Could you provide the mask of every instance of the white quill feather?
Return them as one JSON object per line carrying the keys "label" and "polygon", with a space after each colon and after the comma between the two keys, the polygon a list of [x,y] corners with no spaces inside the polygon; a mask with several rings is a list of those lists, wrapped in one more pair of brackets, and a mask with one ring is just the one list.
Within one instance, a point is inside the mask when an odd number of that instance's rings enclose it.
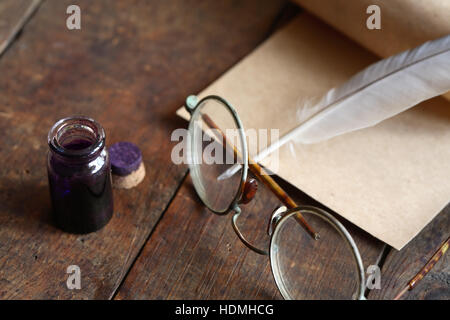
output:
{"label": "white quill feather", "polygon": [[331,90],[323,96],[319,102],[311,107],[307,105],[300,107],[297,114],[301,124],[290,134],[294,141],[302,143],[313,143],[321,141],[349,132],[375,125],[380,122],[406,110],[423,101],[450,91],[450,35],[439,39],[428,42],[418,47],[380,61],[361,71],[340,87]]}
{"label": "white quill feather", "polygon": [[[436,40],[427,42],[418,47],[380,61],[368,67],[354,76],[340,87],[329,90],[316,104],[308,103],[300,107],[297,111],[299,125],[253,158],[254,162],[258,162],[289,141],[293,141],[306,144],[319,142],[345,133],[372,126],[410,108],[423,101],[450,91],[450,35]],[[220,180],[228,178],[240,169],[237,165],[229,169],[218,178]]]}

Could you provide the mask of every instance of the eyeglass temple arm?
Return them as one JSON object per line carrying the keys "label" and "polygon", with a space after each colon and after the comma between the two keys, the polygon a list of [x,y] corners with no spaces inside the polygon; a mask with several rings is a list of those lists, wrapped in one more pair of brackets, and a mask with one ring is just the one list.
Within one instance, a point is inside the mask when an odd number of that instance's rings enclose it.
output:
{"label": "eyeglass temple arm", "polygon": [[422,268],[413,278],[413,279],[409,281],[405,288],[404,288],[395,296],[394,300],[398,300],[408,291],[412,290],[426,275],[435,265],[446,252],[448,250],[450,243],[450,236],[445,242],[441,244],[439,248]]}
{"label": "eyeglass temple arm", "polygon": [[[292,209],[298,207],[294,200],[283,190],[259,164],[255,162],[249,157],[249,167],[253,174],[269,188],[277,197],[288,209]],[[239,151],[235,146],[228,143],[227,137],[223,132],[207,114],[201,114],[202,118],[210,129],[216,129],[212,131],[215,133],[218,132],[222,135],[218,139],[223,139],[224,143],[228,146],[232,146],[235,158],[242,157]],[[313,239],[317,240],[321,237],[314,230],[307,222],[301,214],[302,213],[297,213],[295,217],[300,224],[308,233]]]}

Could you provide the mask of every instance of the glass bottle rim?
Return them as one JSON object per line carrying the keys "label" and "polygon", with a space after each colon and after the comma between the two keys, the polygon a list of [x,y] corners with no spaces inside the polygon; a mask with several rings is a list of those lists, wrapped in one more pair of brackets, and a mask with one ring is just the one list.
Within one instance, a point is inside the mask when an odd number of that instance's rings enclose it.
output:
{"label": "glass bottle rim", "polygon": [[[69,158],[84,158],[92,156],[96,154],[104,148],[106,136],[104,129],[98,122],[91,118],[86,116],[71,116],[60,119],[56,122],[49,131],[47,139],[50,150],[61,156]],[[66,148],[60,141],[64,133],[71,129],[76,129],[83,130],[89,133],[89,135],[93,137],[92,142],[89,146],[79,149],[74,149]]]}

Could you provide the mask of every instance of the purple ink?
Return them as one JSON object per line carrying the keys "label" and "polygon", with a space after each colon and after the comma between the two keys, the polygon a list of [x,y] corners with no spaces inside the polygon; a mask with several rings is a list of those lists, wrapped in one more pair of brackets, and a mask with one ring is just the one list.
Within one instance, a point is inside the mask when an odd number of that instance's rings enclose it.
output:
{"label": "purple ink", "polygon": [[77,116],[63,119],[57,122],[50,131],[48,137],[49,150],[47,163],[49,183],[54,217],[56,225],[63,230],[72,233],[83,234],[99,230],[109,222],[113,213],[113,200],[111,180],[111,169],[109,155],[105,147],[105,134],[103,129],[95,120],[85,117]]}

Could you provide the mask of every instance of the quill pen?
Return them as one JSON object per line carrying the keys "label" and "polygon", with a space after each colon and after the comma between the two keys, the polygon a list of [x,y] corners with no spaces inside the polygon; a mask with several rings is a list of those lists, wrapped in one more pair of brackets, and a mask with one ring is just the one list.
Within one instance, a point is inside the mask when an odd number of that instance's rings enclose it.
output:
{"label": "quill pen", "polygon": [[[323,141],[342,134],[376,125],[380,122],[406,110],[423,101],[450,91],[450,35],[427,42],[418,47],[403,52],[373,64],[357,74],[341,86],[330,90],[316,104],[308,103],[300,106],[297,111],[299,125],[254,157],[253,161],[258,162],[283,145],[290,141],[307,144]],[[227,179],[240,169],[240,165],[235,165],[218,177],[219,180]]]}

